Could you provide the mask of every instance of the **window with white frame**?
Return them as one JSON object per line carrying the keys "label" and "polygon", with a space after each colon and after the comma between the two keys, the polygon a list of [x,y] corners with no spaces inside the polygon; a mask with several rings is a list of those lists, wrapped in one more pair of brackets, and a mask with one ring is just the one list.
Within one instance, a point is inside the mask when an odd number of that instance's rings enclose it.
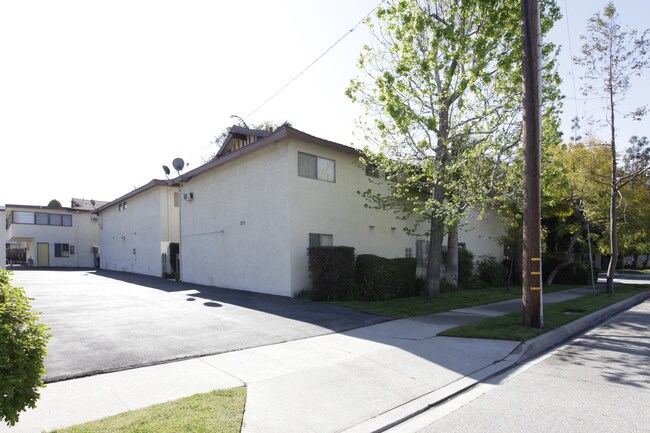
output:
{"label": "window with white frame", "polygon": [[42,212],[35,212],[13,211],[11,218],[11,223],[24,224],[49,225],[52,226],[65,226],[72,227],[72,216],[64,214],[54,214]]}
{"label": "window with white frame", "polygon": [[321,157],[300,152],[298,152],[298,176],[305,177],[331,182],[335,182],[335,162],[334,160]]}
{"label": "window with white frame", "polygon": [[309,233],[309,248],[319,247],[324,246],[333,246],[333,235],[329,234]]}

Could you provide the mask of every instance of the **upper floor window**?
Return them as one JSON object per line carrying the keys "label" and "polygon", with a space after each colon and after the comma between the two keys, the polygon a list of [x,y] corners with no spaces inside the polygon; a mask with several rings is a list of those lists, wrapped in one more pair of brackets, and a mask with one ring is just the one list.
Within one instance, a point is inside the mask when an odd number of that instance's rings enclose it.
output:
{"label": "upper floor window", "polygon": [[56,226],[65,226],[72,227],[72,216],[64,214],[57,214],[38,212],[12,211],[11,223],[24,224],[49,225]]}
{"label": "upper floor window", "polygon": [[298,154],[298,176],[305,177],[332,182],[335,182],[335,161],[333,160],[300,152]]}

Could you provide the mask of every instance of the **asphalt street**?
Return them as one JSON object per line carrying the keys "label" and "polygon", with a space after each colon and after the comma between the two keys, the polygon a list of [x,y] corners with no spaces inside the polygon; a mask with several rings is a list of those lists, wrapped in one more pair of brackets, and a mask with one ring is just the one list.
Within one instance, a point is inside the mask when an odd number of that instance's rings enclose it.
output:
{"label": "asphalt street", "polygon": [[353,329],[382,322],[388,319],[326,304],[312,303],[298,299],[189,284],[140,275],[109,271],[76,270],[16,270],[13,279],[15,284],[24,288],[35,310],[41,312],[41,322],[49,325],[51,335],[45,365],[47,372],[45,381],[50,382],[159,363],[262,346]]}
{"label": "asphalt street", "polygon": [[518,369],[496,377],[484,384],[391,430],[393,432],[419,432],[423,433],[444,432],[560,432],[650,432],[650,413],[648,407],[650,389],[650,300],[645,302],[617,316],[605,325],[590,332],[553,353],[534,360]]}

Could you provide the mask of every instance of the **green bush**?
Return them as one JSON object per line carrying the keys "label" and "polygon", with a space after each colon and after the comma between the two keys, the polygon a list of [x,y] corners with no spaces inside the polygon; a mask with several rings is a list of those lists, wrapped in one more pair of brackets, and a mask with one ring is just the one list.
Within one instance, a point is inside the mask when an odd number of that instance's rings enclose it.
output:
{"label": "green bush", "polygon": [[5,421],[9,426],[13,425],[18,421],[20,413],[28,407],[34,408],[37,400],[40,396],[39,388],[44,386],[40,378],[46,373],[43,367],[48,337],[47,326],[38,323],[38,313],[32,311],[28,299],[23,290],[10,284],[9,272],[0,270],[0,421]]}
{"label": "green bush", "polygon": [[309,272],[312,283],[312,289],[311,296],[314,301],[328,301],[345,300],[350,298],[354,286],[355,264],[355,255],[353,247],[335,246],[309,248],[308,252],[309,260]]}
{"label": "green bush", "polygon": [[461,288],[466,288],[468,279],[469,280],[472,278],[473,274],[474,263],[473,262],[474,256],[472,252],[465,248],[458,248],[458,286]]}
{"label": "green bush", "polygon": [[463,281],[462,289],[471,289],[469,290],[478,289],[482,289],[490,287],[493,287],[475,275],[472,275],[471,277]]}
{"label": "green bush", "polygon": [[496,258],[491,256],[482,256],[477,263],[477,275],[479,279],[485,282],[488,287],[497,287],[504,286],[507,281],[507,273],[508,271],[501,263],[497,262]]}
{"label": "green bush", "polygon": [[360,300],[382,300],[419,295],[419,291],[416,285],[416,258],[401,258],[389,259],[370,254],[365,254],[357,256],[356,265],[356,288],[353,298]]}

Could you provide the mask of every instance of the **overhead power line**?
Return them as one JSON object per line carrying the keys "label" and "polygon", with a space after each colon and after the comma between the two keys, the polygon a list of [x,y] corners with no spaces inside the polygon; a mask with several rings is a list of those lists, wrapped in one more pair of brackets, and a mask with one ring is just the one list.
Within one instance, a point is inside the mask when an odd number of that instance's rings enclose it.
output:
{"label": "overhead power line", "polygon": [[369,17],[385,0],[382,0],[349,30],[345,33],[306,67],[295,76],[292,78],[266,100],[243,118],[247,119],[255,113],[288,87],[308,70],[344,39],[361,25],[365,19]]}

